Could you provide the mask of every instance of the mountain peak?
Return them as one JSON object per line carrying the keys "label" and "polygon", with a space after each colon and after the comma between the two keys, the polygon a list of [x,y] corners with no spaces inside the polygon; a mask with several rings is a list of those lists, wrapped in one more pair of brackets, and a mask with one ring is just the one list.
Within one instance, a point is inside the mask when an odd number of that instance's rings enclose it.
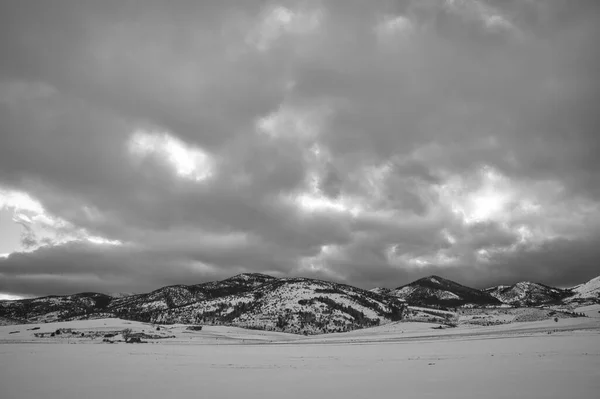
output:
{"label": "mountain peak", "polygon": [[451,281],[436,275],[431,275],[416,281],[427,281],[431,282],[435,284],[440,284],[448,282],[453,282]]}
{"label": "mountain peak", "polygon": [[422,278],[400,287],[392,291],[392,295],[396,296],[411,303],[426,306],[431,305],[452,307],[467,304],[471,304],[492,305],[501,303],[498,300],[487,293],[473,288],[467,287],[455,282],[436,275],[430,275],[430,276]]}

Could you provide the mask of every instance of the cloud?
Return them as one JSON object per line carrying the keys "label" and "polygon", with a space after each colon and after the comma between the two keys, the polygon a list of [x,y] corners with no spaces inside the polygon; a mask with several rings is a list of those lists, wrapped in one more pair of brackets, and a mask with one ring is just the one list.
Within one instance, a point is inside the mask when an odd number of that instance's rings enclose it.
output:
{"label": "cloud", "polygon": [[363,286],[398,285],[434,272],[476,286],[530,279],[564,286],[596,276],[592,266],[600,223],[600,173],[597,105],[600,101],[598,37],[600,10],[596,2],[490,1],[481,0],[372,2],[264,1],[84,2],[63,0],[50,4],[26,1],[0,5],[0,62],[0,208],[11,211],[24,228],[23,245],[0,259],[0,293],[23,295],[84,291],[141,291],[167,284],[198,282],[246,271],[328,278]]}
{"label": "cloud", "polygon": [[165,133],[144,131],[140,130],[133,133],[129,141],[129,150],[133,155],[139,157],[142,161],[145,157],[152,156],[163,158],[173,168],[177,176],[192,179],[196,181],[201,181],[209,178],[212,174],[213,166],[209,155],[200,149],[196,148],[190,148],[183,142]]}
{"label": "cloud", "polygon": [[473,0],[446,0],[444,4],[450,12],[458,14],[464,17],[468,20],[474,20],[482,24],[487,29],[491,31],[507,30],[510,31],[516,29],[510,21],[500,11],[483,1]]}
{"label": "cloud", "polygon": [[254,28],[249,31],[246,37],[247,42],[261,52],[268,51],[275,43],[280,38],[285,35],[300,36],[310,34],[317,30],[321,24],[322,14],[321,10],[317,8],[306,10],[300,8],[292,9],[280,5],[276,5],[271,7],[267,7],[261,14]]}

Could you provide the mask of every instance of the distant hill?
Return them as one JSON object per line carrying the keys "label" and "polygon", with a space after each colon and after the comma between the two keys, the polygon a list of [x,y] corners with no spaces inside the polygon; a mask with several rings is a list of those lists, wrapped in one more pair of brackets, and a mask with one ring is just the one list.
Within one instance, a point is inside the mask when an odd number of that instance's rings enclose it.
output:
{"label": "distant hill", "polygon": [[543,304],[559,303],[563,299],[571,295],[570,291],[547,286],[542,284],[524,281],[525,282],[519,282],[510,286],[501,286],[493,287],[483,290],[485,292],[496,298],[503,303],[512,305],[523,306],[535,306]]}
{"label": "distant hill", "polygon": [[570,289],[571,295],[564,301],[571,302],[584,302],[588,300],[595,300],[600,302],[600,276],[592,279],[585,283],[576,286]]}
{"label": "distant hill", "polygon": [[104,311],[111,302],[113,298],[107,295],[98,293],[81,293],[67,296],[51,296],[13,301],[0,301],[0,317],[16,320],[23,322],[38,322],[64,320],[76,316]]}
{"label": "distant hill", "polygon": [[500,301],[489,294],[480,290],[464,286],[456,282],[433,275],[428,277],[422,278],[406,285],[397,288],[391,291],[389,295],[399,297],[412,305],[445,307],[455,307],[468,304],[479,305],[501,305]]}

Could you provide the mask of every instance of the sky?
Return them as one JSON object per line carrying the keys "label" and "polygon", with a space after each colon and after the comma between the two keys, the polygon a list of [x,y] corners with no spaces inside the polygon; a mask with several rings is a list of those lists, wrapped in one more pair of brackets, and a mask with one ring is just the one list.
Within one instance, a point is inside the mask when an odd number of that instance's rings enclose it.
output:
{"label": "sky", "polygon": [[26,1],[0,2],[0,296],[11,297],[83,292],[143,292],[172,284],[194,284],[248,272],[327,279],[366,288],[399,286],[433,273],[478,288],[529,280],[566,288],[600,275],[600,45],[600,3],[596,0],[463,0],[149,1]]}

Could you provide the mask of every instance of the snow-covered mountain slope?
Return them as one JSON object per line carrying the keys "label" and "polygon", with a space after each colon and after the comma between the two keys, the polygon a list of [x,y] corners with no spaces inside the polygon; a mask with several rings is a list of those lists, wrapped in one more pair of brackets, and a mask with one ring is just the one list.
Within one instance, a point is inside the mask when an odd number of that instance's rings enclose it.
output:
{"label": "snow-covered mountain slope", "polygon": [[[188,286],[182,285],[169,286],[147,293],[115,298],[100,294],[83,294],[66,297],[48,297],[25,301],[15,301],[0,305],[0,317],[29,321],[39,321],[50,316],[53,320],[80,319],[102,317],[119,317],[124,319],[162,323],[221,324],[306,334],[340,331],[372,326],[401,319],[406,308],[403,302],[394,297],[381,295],[346,285],[323,281],[299,278],[281,279],[259,274],[242,274],[225,280]],[[90,302],[84,307],[75,300],[86,295],[98,295],[105,300],[101,303]],[[38,305],[33,307],[30,302]]]}
{"label": "snow-covered mountain slope", "polygon": [[467,304],[486,305],[490,305],[501,304],[498,300],[487,293],[457,283],[437,276],[430,276],[415,281],[409,284],[397,288],[391,291],[390,295],[396,296],[407,301],[410,304],[429,306],[436,306],[453,307]]}
{"label": "snow-covered mountain slope", "polygon": [[542,284],[524,281],[510,286],[503,286],[491,287],[483,290],[503,303],[508,304],[522,306],[533,306],[543,304],[557,303],[569,295],[568,291],[548,286]]}
{"label": "snow-covered mountain slope", "polygon": [[106,310],[120,317],[127,318],[132,318],[143,321],[148,320],[155,316],[159,311],[181,307],[190,304],[233,295],[242,294],[263,284],[277,279],[271,276],[257,273],[245,273],[223,280],[187,286],[183,285],[167,286],[146,294],[139,294],[113,300]]}
{"label": "snow-covered mountain slope", "polygon": [[64,296],[51,296],[25,300],[0,302],[0,317],[3,317],[24,322],[65,320],[71,318],[90,317],[95,314],[100,314],[105,317],[112,316],[142,320],[147,320],[157,311],[180,307],[191,303],[247,291],[276,278],[256,273],[247,273],[238,275],[225,280],[194,285],[177,285],[160,288],[149,293],[129,295],[120,295],[112,296],[96,293],[86,293]]}
{"label": "snow-covered mountain slope", "polygon": [[205,294],[194,286],[176,285],[161,288],[149,293],[132,295],[113,299],[107,309],[108,311],[120,316],[125,316],[133,312],[137,314],[149,314],[157,310],[162,310],[186,305],[206,298]]}
{"label": "snow-covered mountain slope", "polygon": [[572,295],[565,300],[569,302],[578,301],[583,301],[589,299],[593,299],[600,300],[600,276],[592,279],[585,283],[576,286],[570,289]]}
{"label": "snow-covered mountain slope", "polygon": [[132,292],[116,292],[114,293],[108,293],[107,295],[113,298],[123,298],[129,296],[136,295],[136,293]]}
{"label": "snow-covered mountain slope", "polygon": [[64,296],[53,296],[13,301],[0,301],[0,322],[5,323],[21,323],[110,317],[158,323],[189,323],[218,324],[308,334],[348,330],[381,324],[405,318],[408,305],[432,307],[455,307],[463,305],[499,305],[506,303],[529,306],[545,303],[557,303],[600,301],[600,277],[566,291],[538,284],[524,282],[509,286],[494,287],[483,291],[467,287],[437,276],[430,276],[392,290],[378,288],[368,291],[347,285],[324,281],[300,278],[277,278],[262,274],[251,273],[238,275],[224,280],[192,285],[177,285],[160,288],[149,293],[115,297],[96,293],[86,293]]}
{"label": "snow-covered mountain slope", "polygon": [[207,298],[215,298],[245,292],[260,286],[266,283],[278,280],[277,278],[268,275],[257,273],[243,273],[224,280],[205,283],[193,286],[202,291]]}
{"label": "snow-covered mountain slope", "polygon": [[388,288],[380,287],[376,287],[369,290],[371,292],[382,295],[388,295],[390,294],[392,290]]}
{"label": "snow-covered mountain slope", "polygon": [[226,324],[243,327],[309,334],[344,331],[377,325],[402,319],[405,309],[404,304],[396,298],[381,295],[346,285],[318,280],[299,278],[288,278],[275,280],[264,284],[250,291],[200,302],[158,313],[152,318],[152,322],[165,323],[183,323]]}

